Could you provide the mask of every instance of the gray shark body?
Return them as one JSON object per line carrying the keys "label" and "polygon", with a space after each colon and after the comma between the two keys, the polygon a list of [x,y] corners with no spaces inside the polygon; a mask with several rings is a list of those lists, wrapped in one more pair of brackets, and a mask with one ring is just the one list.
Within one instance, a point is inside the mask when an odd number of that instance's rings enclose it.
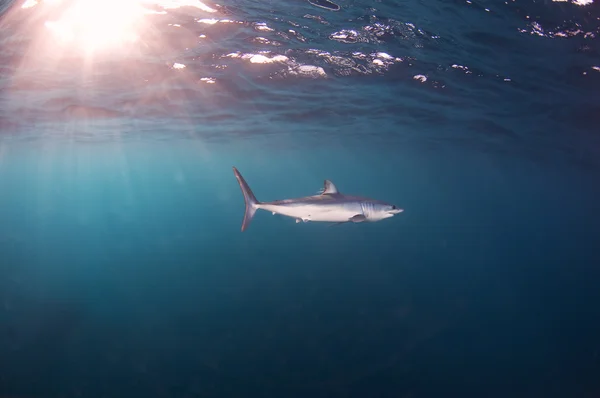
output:
{"label": "gray shark body", "polygon": [[293,199],[278,200],[270,202],[259,202],[238,170],[234,166],[233,171],[242,191],[246,207],[241,229],[244,232],[248,227],[257,210],[260,209],[296,219],[296,223],[309,221],[318,222],[343,223],[350,222],[356,223],[361,222],[375,222],[391,217],[403,211],[395,206],[382,201],[362,197],[343,195],[331,181],[325,180],[324,187],[318,195],[304,197]]}

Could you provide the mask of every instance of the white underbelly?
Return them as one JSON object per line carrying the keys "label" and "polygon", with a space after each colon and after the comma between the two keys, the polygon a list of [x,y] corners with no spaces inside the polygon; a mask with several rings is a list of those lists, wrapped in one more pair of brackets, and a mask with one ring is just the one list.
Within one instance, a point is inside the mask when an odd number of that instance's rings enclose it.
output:
{"label": "white underbelly", "polygon": [[343,206],[304,205],[300,206],[287,206],[267,205],[261,207],[267,211],[305,221],[326,222],[345,222],[357,214],[361,214],[360,209],[355,209]]}

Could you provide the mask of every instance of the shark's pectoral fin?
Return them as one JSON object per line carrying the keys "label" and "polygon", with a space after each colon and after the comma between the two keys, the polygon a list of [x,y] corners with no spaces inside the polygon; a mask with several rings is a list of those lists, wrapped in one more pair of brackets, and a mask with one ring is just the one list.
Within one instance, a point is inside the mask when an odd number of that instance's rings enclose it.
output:
{"label": "shark's pectoral fin", "polygon": [[349,219],[349,223],[350,222],[358,223],[366,221],[366,217],[362,214],[357,214]]}
{"label": "shark's pectoral fin", "polygon": [[366,217],[365,216],[361,214],[358,214],[343,222],[339,222],[335,223],[329,225],[331,226],[335,226],[351,222],[354,223],[358,223],[366,221]]}

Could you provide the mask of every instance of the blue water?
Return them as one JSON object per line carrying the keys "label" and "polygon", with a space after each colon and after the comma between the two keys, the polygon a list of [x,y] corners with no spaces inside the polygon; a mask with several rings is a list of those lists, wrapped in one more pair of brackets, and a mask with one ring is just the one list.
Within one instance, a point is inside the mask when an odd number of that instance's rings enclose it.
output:
{"label": "blue water", "polygon": [[[262,397],[526,398],[600,397],[600,95],[600,10],[598,1],[396,1],[336,0],[341,9],[336,13],[301,0],[197,2],[191,1],[30,1],[0,2],[0,391],[1,398]],[[330,226],[320,223],[305,223],[259,211],[246,232],[240,231],[245,205],[231,167],[239,169],[260,201],[314,195],[328,178],[344,193],[372,197],[400,206],[405,212],[380,222]]]}

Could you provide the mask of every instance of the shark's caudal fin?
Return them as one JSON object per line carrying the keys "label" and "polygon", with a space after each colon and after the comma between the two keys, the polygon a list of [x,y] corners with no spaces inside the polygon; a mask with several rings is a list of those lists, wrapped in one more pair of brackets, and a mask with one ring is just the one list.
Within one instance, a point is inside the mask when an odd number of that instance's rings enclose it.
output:
{"label": "shark's caudal fin", "polygon": [[239,172],[234,166],[233,171],[242,191],[245,203],[245,211],[244,218],[242,223],[241,232],[245,231],[248,227],[257,210],[260,203],[256,198],[245,180]]}

